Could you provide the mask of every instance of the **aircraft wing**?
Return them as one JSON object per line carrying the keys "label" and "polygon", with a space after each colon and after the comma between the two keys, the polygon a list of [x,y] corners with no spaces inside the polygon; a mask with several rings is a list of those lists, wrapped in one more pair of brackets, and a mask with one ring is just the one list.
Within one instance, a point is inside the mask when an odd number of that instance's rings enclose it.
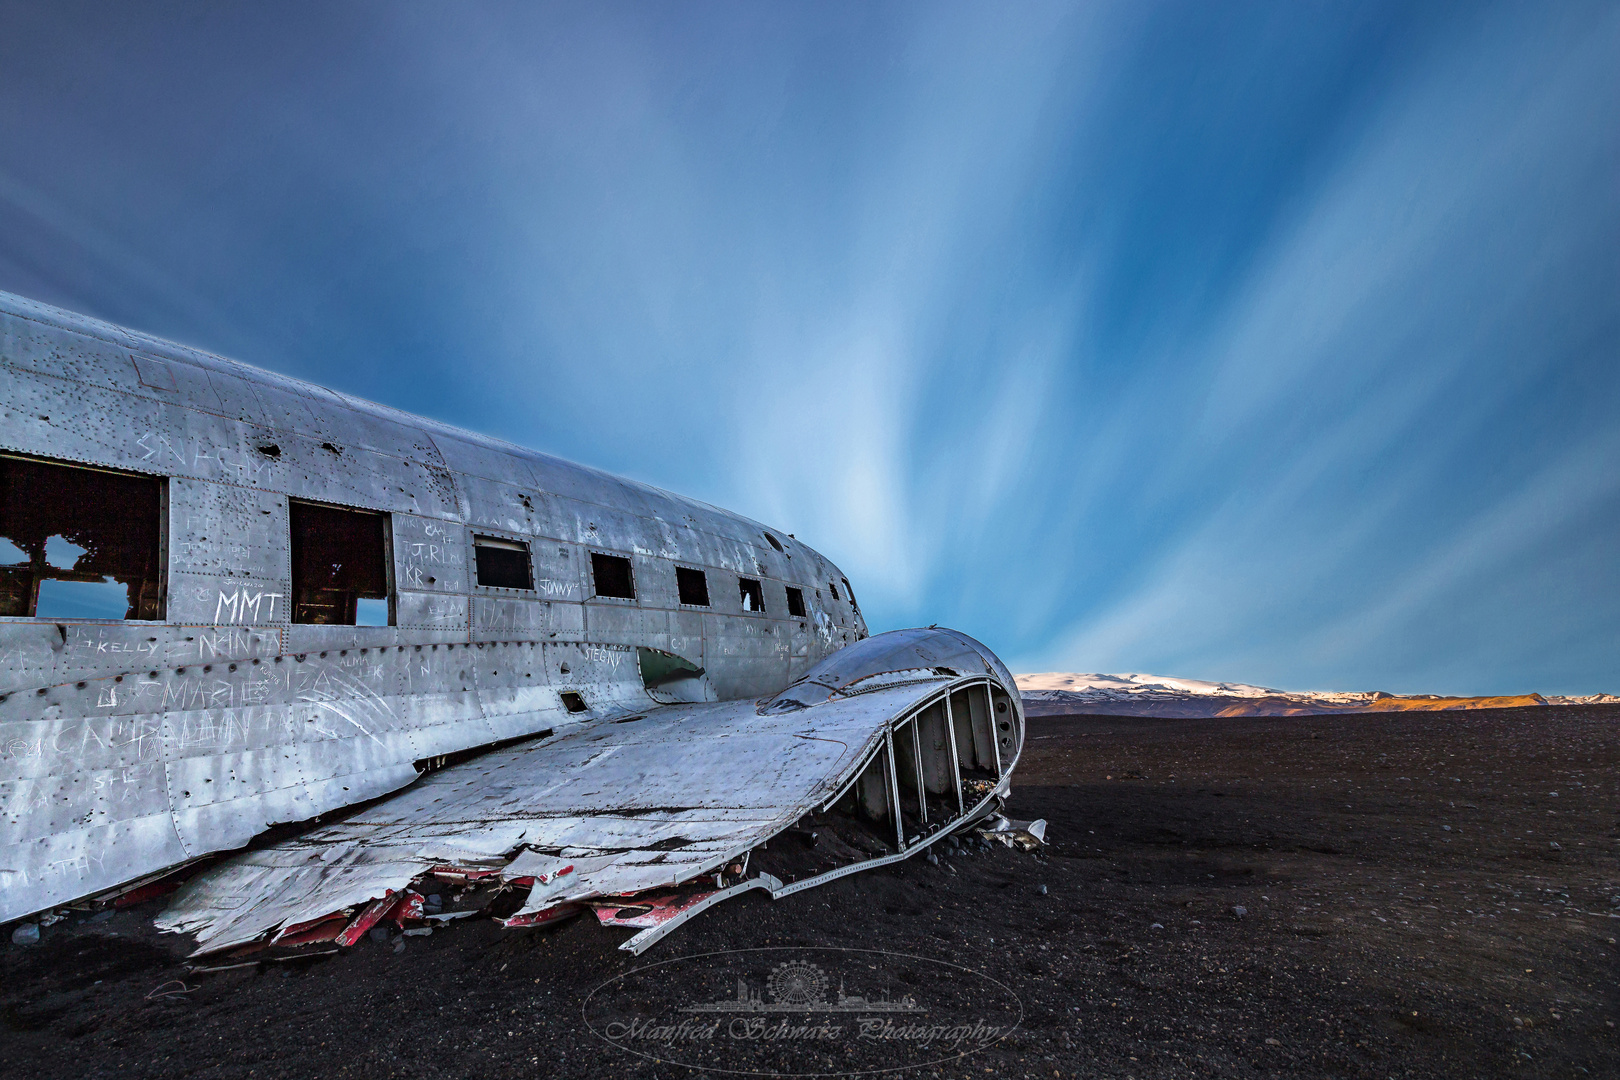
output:
{"label": "aircraft wing", "polygon": [[[963,635],[922,629],[877,636],[841,651],[776,696],[759,700],[665,705],[584,724],[558,735],[541,736],[429,774],[408,789],[339,822],[231,859],[187,883],[158,922],[165,929],[195,933],[201,951],[214,951],[313,923],[407,893],[432,891],[432,880],[498,882],[529,890],[509,925],[588,900],[699,886],[705,893],[762,887],[779,896],[870,865],[908,856],[997,808],[1022,743],[1022,722],[1011,687]],[[819,851],[804,846],[804,830],[771,846],[771,840],[807,819],[827,836]]]}

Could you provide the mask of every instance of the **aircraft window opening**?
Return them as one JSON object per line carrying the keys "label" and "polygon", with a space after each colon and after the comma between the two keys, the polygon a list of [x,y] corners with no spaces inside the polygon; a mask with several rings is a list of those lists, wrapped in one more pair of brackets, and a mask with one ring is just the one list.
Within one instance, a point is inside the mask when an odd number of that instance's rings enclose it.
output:
{"label": "aircraft window opening", "polygon": [[485,536],[474,536],[474,545],[477,585],[482,586],[532,591],[534,587],[528,547],[526,543]]}
{"label": "aircraft window opening", "polygon": [[576,713],[587,711],[588,707],[580,694],[573,691],[562,691],[560,695],[561,701],[569,713]]}
{"label": "aircraft window opening", "polygon": [[385,514],[289,500],[292,578],[292,623],[327,625],[391,625],[387,568],[388,518]]}
{"label": "aircraft window opening", "polygon": [[790,616],[803,618],[807,615],[805,606],[803,593],[801,589],[790,586],[786,588],[787,603]]}
{"label": "aircraft window opening", "polygon": [[859,611],[858,605],[851,586],[847,579],[841,579],[851,607],[855,612]]}
{"label": "aircraft window opening", "polygon": [[784,552],[785,550],[783,546],[775,536],[767,532],[764,534],[766,539],[777,552]]}
{"label": "aircraft window opening", "polygon": [[829,590],[834,601],[837,601],[841,599],[836,584],[829,582]]}
{"label": "aircraft window opening", "polygon": [[0,455],[0,615],[68,619],[159,620],[163,619],[164,482],[163,478]]}
{"label": "aircraft window opening", "polygon": [[631,561],[626,557],[591,552],[592,570],[596,595],[603,597],[634,599],[636,595]]}
{"label": "aircraft window opening", "polygon": [[705,571],[683,567],[676,567],[676,576],[680,605],[708,607],[710,603]]}
{"label": "aircraft window opening", "polygon": [[746,578],[739,578],[739,592],[743,612],[763,613],[765,609],[762,584],[759,580]]}

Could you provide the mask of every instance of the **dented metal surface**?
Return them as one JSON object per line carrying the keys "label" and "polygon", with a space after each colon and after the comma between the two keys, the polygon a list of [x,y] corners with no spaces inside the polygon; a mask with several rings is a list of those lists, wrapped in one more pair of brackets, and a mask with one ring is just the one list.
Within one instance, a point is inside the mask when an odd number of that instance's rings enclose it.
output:
{"label": "dented metal surface", "polygon": [[[275,823],[302,822],[406,788],[348,821],[232,861],[189,885],[171,920],[219,940],[292,927],[403,889],[433,859],[497,869],[549,853],[570,853],[571,874],[536,881],[524,910],[675,883],[722,866],[847,787],[869,808],[893,799],[907,767],[937,788],[946,767],[917,750],[944,721],[913,715],[953,685],[994,687],[1009,715],[1004,748],[984,717],[965,715],[963,750],[988,768],[958,785],[952,815],[935,810],[928,834],[990,806],[1022,744],[1022,710],[1010,674],[985,648],[944,630],[870,637],[843,573],[810,547],[743,517],[627,480],[13,296],[0,293],[0,453],[28,468],[157,480],[156,528],[129,533],[157,546],[158,579],[101,551],[81,505],[66,514],[30,494],[26,528],[0,529],[0,563],[10,557],[10,611],[44,612],[44,586],[128,583],[132,618],[10,614],[0,622],[0,922],[102,892],[246,843]],[[387,582],[370,571],[313,582],[296,552],[298,514],[310,505],[377,514]],[[295,881],[276,896],[218,890],[255,866],[263,881]],[[517,744],[417,777],[461,752],[548,732],[550,737]],[[896,849],[881,860],[909,853],[901,814],[893,814]],[[893,765],[896,735],[916,761]]]}
{"label": "dented metal surface", "polygon": [[[789,711],[771,711],[753,700],[664,706],[640,714],[602,719],[499,750],[426,776],[408,790],[339,822],[230,860],[188,882],[159,921],[164,928],[194,933],[202,950],[221,949],[405,890],[413,881],[436,870],[532,881],[525,902],[507,921],[595,897],[627,895],[704,880],[741,859],[731,893],[750,852],[817,809],[834,804],[865,771],[876,766],[902,799],[908,789],[892,761],[894,739],[949,700],[984,699],[984,717],[1010,701],[993,655],[971,640],[948,631],[912,629],[865,639],[834,659],[845,673],[866,659],[869,676],[899,653],[925,653],[939,661],[927,677]],[[862,860],[788,884],[773,877],[765,884],[775,896],[905,854],[991,810],[1023,741],[1009,705],[1003,731],[990,730],[1006,755],[1003,770],[980,767],[986,785],[964,800],[957,777],[940,770],[935,796],[947,796],[948,811],[929,822],[921,813],[893,815],[892,855]],[[828,678],[830,659],[809,674]],[[949,753],[943,741],[929,753]]]}

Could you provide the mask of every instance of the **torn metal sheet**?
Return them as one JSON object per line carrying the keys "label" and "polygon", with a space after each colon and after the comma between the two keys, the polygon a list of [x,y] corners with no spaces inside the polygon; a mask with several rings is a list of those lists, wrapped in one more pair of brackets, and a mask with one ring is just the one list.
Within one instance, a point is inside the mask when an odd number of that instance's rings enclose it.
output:
{"label": "torn metal sheet", "polygon": [[[792,867],[803,879],[784,884],[761,867],[751,881],[781,895],[836,876],[903,857],[994,810],[1022,745],[1022,730],[1007,687],[986,649],[955,632],[913,629],[867,639],[837,657],[842,668],[894,663],[897,650],[944,659],[897,684],[865,679],[873,688],[779,710],[771,700],[669,705],[647,711],[634,724],[605,720],[495,751],[426,776],[410,789],[337,823],[232,859],[192,879],[158,921],[164,929],[194,933],[201,951],[241,944],[347,906],[376,903],[427,873],[483,874],[533,884],[515,919],[577,901],[642,893],[744,868],[753,850],[810,815],[848,806],[848,829],[865,830],[839,866],[820,867],[820,857]],[[908,749],[910,766],[895,765],[896,735]],[[861,802],[855,792],[863,781],[884,791]],[[918,768],[926,748],[937,769]]]}
{"label": "torn metal sheet", "polygon": [[768,874],[762,874],[727,888],[679,895],[651,897],[640,896],[622,900],[591,903],[601,925],[636,928],[641,931],[620,946],[622,950],[638,955],[687,921],[711,907],[745,892],[761,889],[773,892],[781,888],[781,882]]}
{"label": "torn metal sheet", "polygon": [[1031,821],[1015,821],[996,813],[990,817],[976,830],[980,835],[1010,847],[1016,847],[1025,851],[1033,851],[1045,845],[1046,820],[1042,819]]}

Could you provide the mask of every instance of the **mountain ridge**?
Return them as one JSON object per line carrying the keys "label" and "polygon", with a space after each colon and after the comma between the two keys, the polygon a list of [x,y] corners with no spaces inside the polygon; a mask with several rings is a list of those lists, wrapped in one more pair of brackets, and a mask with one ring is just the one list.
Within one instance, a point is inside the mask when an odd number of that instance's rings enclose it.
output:
{"label": "mountain ridge", "polygon": [[1105,715],[1130,715],[1175,718],[1314,715],[1373,712],[1439,711],[1555,705],[1620,703],[1620,696],[1609,694],[1566,696],[1533,693],[1514,695],[1461,696],[1422,694],[1397,695],[1382,691],[1288,691],[1244,683],[1207,681],[1136,673],[1117,674],[1051,672],[1015,675],[1029,715],[1084,712]]}

